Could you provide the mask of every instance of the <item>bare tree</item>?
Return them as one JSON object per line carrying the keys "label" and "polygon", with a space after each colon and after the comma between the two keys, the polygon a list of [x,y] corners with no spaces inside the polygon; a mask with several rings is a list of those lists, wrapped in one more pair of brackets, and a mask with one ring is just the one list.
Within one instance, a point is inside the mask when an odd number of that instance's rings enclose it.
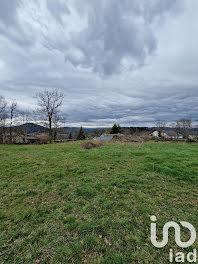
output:
{"label": "bare tree", "polygon": [[57,132],[58,128],[60,128],[63,123],[64,125],[65,119],[66,118],[64,118],[58,114],[57,113],[54,117],[53,122],[53,140],[55,141],[57,137]]}
{"label": "bare tree", "polygon": [[0,97],[0,135],[2,143],[5,143],[6,141],[6,127],[7,111],[7,103],[3,97],[1,95]]}
{"label": "bare tree", "polygon": [[9,129],[10,127],[9,131],[10,129],[10,137],[9,139],[10,145],[13,141],[13,121],[16,115],[17,106],[17,102],[15,101],[13,101],[10,106],[9,109],[10,120],[10,124]]}
{"label": "bare tree", "polygon": [[179,134],[183,136],[183,138],[188,139],[189,139],[190,131],[192,124],[192,120],[187,118],[183,118],[177,121],[176,122],[174,128],[177,134]]}
{"label": "bare tree", "polygon": [[21,121],[22,125],[21,128],[23,136],[24,136],[24,140],[25,144],[27,142],[28,128],[28,124],[31,119],[31,113],[29,111],[25,110],[20,113],[20,114],[22,121],[21,119],[22,123]]}
{"label": "bare tree", "polygon": [[167,124],[167,122],[166,121],[158,120],[155,122],[155,125],[157,129],[159,137],[162,137],[162,135],[165,131]]}
{"label": "bare tree", "polygon": [[2,117],[2,113],[3,113],[6,106],[6,102],[4,98],[5,97],[0,96],[0,119]]}
{"label": "bare tree", "polygon": [[37,95],[38,99],[38,112],[43,122],[47,127],[49,129],[49,133],[50,141],[51,143],[53,140],[53,130],[54,126],[57,126],[54,124],[57,124],[57,119],[59,119],[60,107],[61,106],[63,101],[64,95],[63,93],[56,90],[52,90],[52,91],[45,90],[44,92],[40,93]]}

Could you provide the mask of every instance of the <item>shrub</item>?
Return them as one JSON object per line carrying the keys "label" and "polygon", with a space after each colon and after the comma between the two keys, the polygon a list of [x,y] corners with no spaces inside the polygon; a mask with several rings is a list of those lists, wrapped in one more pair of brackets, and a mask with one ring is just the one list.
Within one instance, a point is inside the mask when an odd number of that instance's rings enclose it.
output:
{"label": "shrub", "polygon": [[104,144],[101,142],[87,142],[81,145],[82,150],[83,149],[90,149],[103,146]]}

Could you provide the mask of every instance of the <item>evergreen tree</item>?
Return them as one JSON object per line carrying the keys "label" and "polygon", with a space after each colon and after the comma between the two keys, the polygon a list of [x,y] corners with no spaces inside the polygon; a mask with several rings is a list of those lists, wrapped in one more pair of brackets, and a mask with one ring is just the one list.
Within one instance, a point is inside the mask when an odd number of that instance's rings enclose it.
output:
{"label": "evergreen tree", "polygon": [[161,131],[158,131],[158,137],[160,137],[161,139],[162,135]]}
{"label": "evergreen tree", "polygon": [[83,140],[87,137],[85,137],[85,133],[82,127],[81,125],[81,127],[78,134],[77,139],[78,140]]}
{"label": "evergreen tree", "polygon": [[70,132],[69,137],[69,139],[72,139],[72,132]]}
{"label": "evergreen tree", "polygon": [[110,134],[117,134],[121,133],[121,129],[120,125],[115,123],[112,128]]}

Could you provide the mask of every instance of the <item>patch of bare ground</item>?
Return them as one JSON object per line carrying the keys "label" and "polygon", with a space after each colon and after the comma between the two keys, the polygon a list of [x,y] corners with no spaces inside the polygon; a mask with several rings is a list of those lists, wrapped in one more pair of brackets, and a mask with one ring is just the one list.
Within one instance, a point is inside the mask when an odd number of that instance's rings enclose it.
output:
{"label": "patch of bare ground", "polygon": [[104,143],[102,142],[98,142],[88,141],[90,142],[83,143],[81,146],[82,149],[90,149],[100,147],[104,145]]}
{"label": "patch of bare ground", "polygon": [[117,135],[113,137],[112,141],[115,142],[135,142],[139,143],[148,142],[154,142],[163,141],[161,140],[148,135],[129,135],[121,136]]}

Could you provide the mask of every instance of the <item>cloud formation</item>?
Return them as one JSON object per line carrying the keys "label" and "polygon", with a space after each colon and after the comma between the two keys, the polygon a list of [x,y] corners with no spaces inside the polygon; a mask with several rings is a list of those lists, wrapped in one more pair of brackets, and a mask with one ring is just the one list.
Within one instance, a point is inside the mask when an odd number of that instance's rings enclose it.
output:
{"label": "cloud formation", "polygon": [[153,23],[160,19],[163,15],[170,13],[174,13],[180,9],[181,5],[181,1],[173,0],[164,1],[164,2],[158,0],[156,1],[136,0],[132,1],[128,0],[117,1],[113,0],[108,1],[104,0],[99,1],[95,0],[86,0],[84,1],[76,0],[79,16],[84,17],[86,22],[84,28],[79,32],[72,34],[72,42],[76,48],[73,54],[71,52],[67,58],[75,65],[80,65],[92,69],[96,72],[106,75],[116,74],[127,68],[132,70],[142,66],[146,60],[147,56],[152,54],[157,49],[157,41],[153,27]]}
{"label": "cloud formation", "polygon": [[100,0],[42,0],[14,0],[10,1],[2,0],[0,4],[0,95],[4,95],[8,100],[16,99],[23,108],[34,108],[36,104],[34,94],[42,89],[56,88],[65,92],[66,96],[63,109],[68,115],[68,124],[79,124],[99,126],[110,125],[115,122],[119,122],[124,125],[144,125],[151,124],[158,119],[172,121],[183,116],[191,116],[194,120],[197,119],[198,79],[197,75],[198,59],[197,47],[198,41],[196,34],[198,20],[197,16],[198,6],[196,2],[190,3],[186,0],[150,0],[121,0]]}
{"label": "cloud formation", "polygon": [[1,23],[2,21],[5,25],[12,26],[16,21],[16,17],[17,9],[20,3],[19,0],[10,1],[4,0],[2,0],[1,3],[0,13],[0,17]]}

